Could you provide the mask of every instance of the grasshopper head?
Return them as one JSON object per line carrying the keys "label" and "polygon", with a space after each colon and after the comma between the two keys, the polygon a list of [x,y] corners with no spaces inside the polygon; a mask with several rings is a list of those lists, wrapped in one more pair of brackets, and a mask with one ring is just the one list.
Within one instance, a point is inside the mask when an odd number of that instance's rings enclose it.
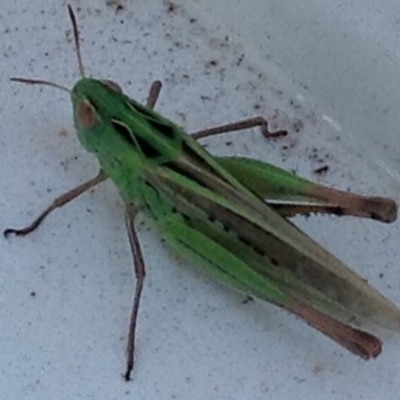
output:
{"label": "grasshopper head", "polygon": [[87,78],[81,78],[75,85],[71,92],[75,126],[77,130],[78,137],[83,146],[90,152],[96,152],[96,148],[101,140],[107,140],[107,128],[113,119],[118,117],[123,107],[118,107],[123,104],[122,100],[124,99],[121,88],[116,83],[109,81],[105,81]]}

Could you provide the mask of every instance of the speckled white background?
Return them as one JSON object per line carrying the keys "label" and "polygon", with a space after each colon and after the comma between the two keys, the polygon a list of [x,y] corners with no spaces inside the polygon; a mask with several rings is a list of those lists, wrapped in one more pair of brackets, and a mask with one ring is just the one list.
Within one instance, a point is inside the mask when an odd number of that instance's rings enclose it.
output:
{"label": "speckled white background", "polygon": [[[0,239],[0,390],[2,399],[242,399],[395,399],[400,391],[400,335],[377,331],[385,342],[383,354],[371,363],[359,360],[301,322],[263,302],[241,303],[244,297],[207,279],[166,251],[148,221],[141,221],[140,233],[148,269],[139,321],[137,364],[133,383],[123,383],[125,338],[133,288],[131,257],[125,230],[121,201],[111,183],[106,183],[55,213],[31,237]],[[83,59],[89,74],[116,80],[134,99],[145,100],[151,80],[160,79],[165,83],[157,109],[191,131],[259,114],[271,119],[276,127],[289,129],[290,137],[273,143],[264,141],[257,132],[208,140],[208,149],[213,152],[253,156],[280,165],[322,182],[363,193],[392,196],[400,202],[398,149],[400,90],[400,3],[392,0],[381,6],[372,1],[270,0],[176,1],[177,8],[164,1],[136,0],[121,2],[123,9],[117,12],[115,2],[71,0],[81,28]],[[73,130],[69,97],[61,91],[9,83],[9,76],[45,78],[70,86],[79,78],[65,1],[38,0],[34,2],[3,0],[0,12],[0,122],[0,228],[25,225],[57,195],[96,174],[96,161],[81,148]],[[399,224],[385,225],[369,221],[315,217],[299,221],[300,226],[400,305]],[[321,178],[312,171],[327,164],[329,172]]]}

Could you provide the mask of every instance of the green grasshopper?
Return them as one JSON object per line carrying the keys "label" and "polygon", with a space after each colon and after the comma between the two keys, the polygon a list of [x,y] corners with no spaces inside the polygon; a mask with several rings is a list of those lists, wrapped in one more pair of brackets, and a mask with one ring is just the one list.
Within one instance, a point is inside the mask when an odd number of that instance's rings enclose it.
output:
{"label": "green grasshopper", "polygon": [[139,306],[145,275],[145,265],[135,226],[135,217],[140,210],[153,220],[172,248],[196,264],[206,273],[218,280],[250,296],[266,300],[291,312],[353,353],[365,359],[377,357],[381,351],[381,341],[371,334],[351,326],[349,322],[370,321],[384,328],[400,332],[400,310],[365,281],[289,221],[288,217],[313,213],[356,216],[387,222],[393,222],[397,216],[397,204],[389,198],[361,196],[319,185],[276,167],[256,160],[236,157],[214,157],[195,140],[208,136],[260,126],[266,137],[277,136],[283,132],[269,132],[267,121],[260,117],[201,131],[190,136],[177,125],[153,111],[161,89],[161,82],[153,83],[145,106],[126,96],[115,82],[85,77],[80,48],[77,24],[72,8],[68,5],[81,77],[72,90],[47,81],[12,77],[13,81],[54,86],[71,94],[75,125],[80,143],[98,158],[101,168],[97,176],[56,199],[40,216],[24,229],[6,229],[3,234],[25,235],[35,230],[48,214],[109,177],[117,187],[126,206],[126,224],[134,260],[136,285],[129,327],[125,379],[129,381],[134,365],[135,335]]}

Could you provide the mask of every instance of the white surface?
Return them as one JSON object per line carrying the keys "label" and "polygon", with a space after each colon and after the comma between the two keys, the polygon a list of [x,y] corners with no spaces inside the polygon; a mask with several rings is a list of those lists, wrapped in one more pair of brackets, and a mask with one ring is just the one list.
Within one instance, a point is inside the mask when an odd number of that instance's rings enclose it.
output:
{"label": "white surface", "polygon": [[[396,398],[400,390],[399,370],[400,336],[386,332],[378,332],[385,341],[383,354],[374,362],[361,361],[288,314],[260,301],[242,305],[243,297],[208,280],[164,250],[159,237],[145,222],[140,231],[148,272],[139,320],[137,363],[133,383],[123,383],[125,337],[132,296],[131,258],[123,221],[123,211],[116,191],[109,182],[51,215],[37,232],[25,238],[0,239],[0,391],[3,399],[266,399],[329,399]],[[259,114],[273,118],[277,127],[290,129],[291,137],[276,143],[265,142],[257,132],[208,141],[212,152],[241,154],[261,158],[329,184],[359,192],[391,196],[399,200],[397,140],[399,129],[399,3],[386,0],[384,9],[370,1],[262,1],[190,2],[170,13],[164,1],[132,0],[118,13],[103,0],[87,2],[73,1],[82,35],[82,49],[86,68],[92,75],[116,80],[135,99],[145,99],[151,80],[162,79],[164,87],[157,109],[192,130]],[[80,146],[74,135],[68,95],[50,88],[29,87],[8,82],[10,76],[37,77],[72,86],[78,76],[65,1],[3,1],[0,12],[1,42],[0,63],[2,72],[0,84],[1,228],[25,225],[57,195],[96,174],[97,164]],[[399,245],[399,224],[385,225],[368,221],[316,217],[299,221],[301,226],[395,302],[400,305]],[[311,172],[326,163],[331,168],[325,177],[320,178]],[[293,127],[303,125],[297,134]]]}

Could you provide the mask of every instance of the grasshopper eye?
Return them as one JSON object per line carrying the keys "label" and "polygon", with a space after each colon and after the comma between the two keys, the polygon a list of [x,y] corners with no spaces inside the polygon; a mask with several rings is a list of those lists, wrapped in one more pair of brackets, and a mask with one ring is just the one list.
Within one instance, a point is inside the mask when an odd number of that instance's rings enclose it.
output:
{"label": "grasshopper eye", "polygon": [[93,105],[87,100],[83,100],[79,105],[77,112],[77,121],[81,127],[82,126],[85,129],[90,129],[94,127],[97,123],[99,119],[96,111]]}
{"label": "grasshopper eye", "polygon": [[112,81],[108,80],[101,80],[102,83],[112,90],[118,93],[122,93],[123,92],[121,87],[116,83]]}

